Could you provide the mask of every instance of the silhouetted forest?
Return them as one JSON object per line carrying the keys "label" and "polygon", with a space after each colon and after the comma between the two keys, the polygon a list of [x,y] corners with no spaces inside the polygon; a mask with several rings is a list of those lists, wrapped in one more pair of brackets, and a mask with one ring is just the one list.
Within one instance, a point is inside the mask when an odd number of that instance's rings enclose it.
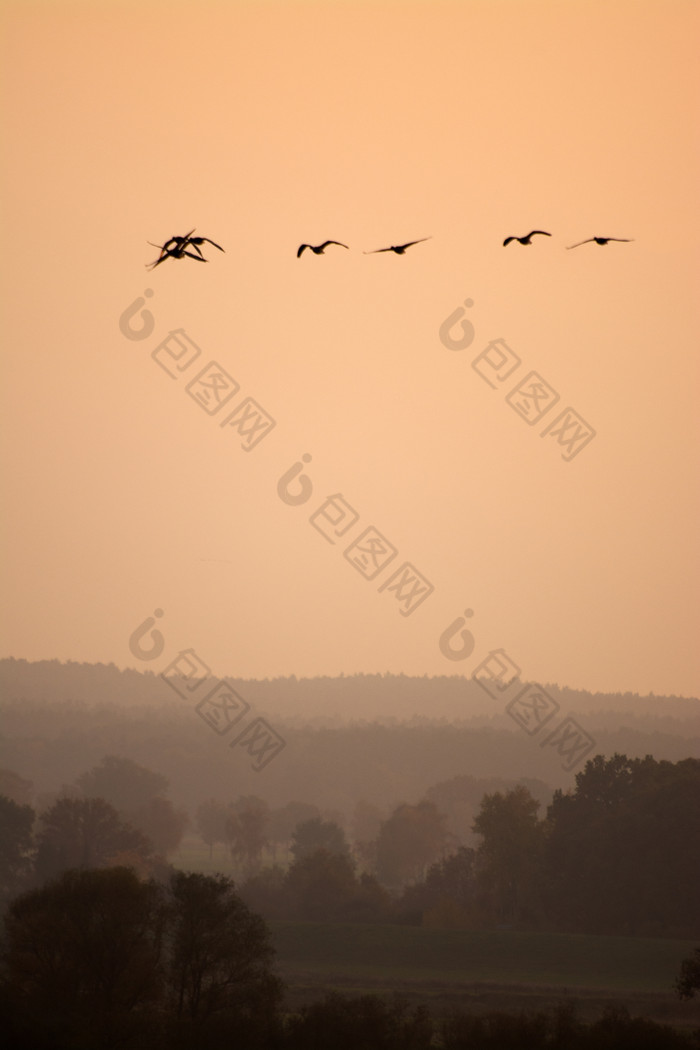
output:
{"label": "silhouetted forest", "polygon": [[[283,719],[287,724],[313,721],[328,725],[360,721],[410,720],[416,717],[457,722],[465,719],[503,717],[502,709],[470,678],[462,675],[412,677],[401,674],[358,674],[352,676],[247,680],[231,675],[226,677],[258,711],[273,719]],[[173,693],[157,674],[149,671],[120,670],[113,664],[91,664],[53,660],[31,662],[22,659],[0,658],[0,695],[5,699],[85,703],[115,704],[120,707],[172,704]],[[606,712],[627,725],[637,721],[644,729],[700,735],[700,700],[693,698],[615,693],[593,693],[542,683],[568,714],[584,718],[595,713],[597,723]]]}
{"label": "silhouetted forest", "polygon": [[[0,762],[32,782],[35,795],[43,798],[110,754],[125,756],[167,776],[174,804],[191,809],[207,798],[228,798],[254,792],[276,807],[294,798],[349,814],[361,798],[383,807],[421,799],[434,784],[460,775],[516,781],[524,778],[542,781],[551,789],[572,786],[574,771],[563,770],[561,755],[525,732],[475,683],[460,676],[431,678],[360,675],[346,678],[286,679],[269,682],[232,681],[255,715],[266,717],[287,742],[282,753],[257,774],[244,750],[231,750],[187,701],[178,696],[159,676],[100,665],[2,660],[0,666],[4,755]],[[546,687],[561,706],[562,715],[574,716],[595,740],[595,752],[677,761],[688,756],[700,757],[700,700],[593,694]]]}
{"label": "silhouetted forest", "polygon": [[[377,676],[275,683],[276,696],[287,694],[293,710],[312,710],[324,689],[334,705],[348,702],[351,718],[284,719],[262,704],[269,683],[237,683],[241,693],[287,739],[284,751],[258,774],[186,703],[155,677],[104,667],[2,661],[4,750],[0,772],[0,897],[5,919],[1,995],[3,1027],[16,1047],[218,1047],[231,1040],[250,1047],[486,1047],[691,1046],[689,1036],[617,1010],[584,1025],[569,1006],[550,1012],[431,1015],[425,1006],[368,995],[352,998],[333,994],[288,1010],[266,923],[350,924],[365,928],[488,931],[689,939],[700,938],[700,772],[697,701],[677,698],[603,698],[558,691],[596,739],[596,750],[574,771],[501,713],[453,722],[433,716],[459,692],[483,691],[464,679],[411,679]],[[369,692],[381,713],[404,691],[430,713],[409,721],[355,716]],[[695,956],[679,961],[678,992],[691,997],[699,983]]]}
{"label": "silhouetted forest", "polygon": [[[477,1014],[453,1008],[446,1016],[435,1016],[426,1005],[412,1006],[398,994],[385,998],[374,995],[347,996],[334,991],[295,1010],[284,1010],[284,985],[275,972],[274,951],[267,926],[239,897],[231,880],[223,876],[173,872],[163,879],[140,878],[132,868],[118,867],[72,869],[12,901],[5,916],[0,978],[0,1022],[5,1044],[15,1050],[114,1050],[118,1047],[213,1050],[230,1044],[252,1050],[321,1050],[330,1046],[352,1050],[460,1050],[513,1047],[571,1050],[594,1048],[677,1048],[698,1046],[698,1035],[630,1015],[626,1008],[609,1006],[595,1023],[579,1021],[574,1002],[564,1000],[554,1011],[483,1011]],[[677,986],[680,996],[692,996],[698,988],[696,954],[682,960]]]}
{"label": "silhouetted forest", "polygon": [[[417,803],[402,802],[386,812],[366,801],[357,803],[347,827],[310,803],[295,799],[276,809],[256,795],[204,800],[191,815],[168,800],[166,778],[127,759],[109,755],[82,775],[42,812],[14,798],[29,786],[13,771],[0,770],[0,841],[3,859],[0,869],[0,893],[4,899],[70,870],[128,864],[145,876],[164,876],[189,824],[210,851],[219,843],[230,853],[245,901],[268,918],[328,922],[405,923],[447,928],[475,929],[500,926],[585,933],[677,937],[700,936],[700,896],[697,892],[697,873],[700,869],[700,760],[690,758],[674,763],[615,755],[608,759],[596,755],[576,777],[574,790],[556,790],[545,810],[531,788],[547,790],[545,785],[521,783],[503,787],[466,776],[441,783]],[[468,816],[473,845],[465,845],[456,830]]]}

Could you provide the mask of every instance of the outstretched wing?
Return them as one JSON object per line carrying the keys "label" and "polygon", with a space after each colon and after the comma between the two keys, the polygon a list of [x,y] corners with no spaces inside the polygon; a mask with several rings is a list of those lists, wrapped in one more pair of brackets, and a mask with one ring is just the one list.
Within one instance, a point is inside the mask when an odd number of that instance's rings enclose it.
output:
{"label": "outstretched wing", "polygon": [[195,240],[198,242],[205,242],[209,243],[215,247],[222,252],[226,251],[222,247],[212,240],[203,236],[202,238],[196,238]]}
{"label": "outstretched wing", "polygon": [[507,246],[510,242],[518,239],[517,237],[513,236],[509,236],[504,240],[503,245],[503,246]]}
{"label": "outstretched wing", "polygon": [[567,250],[580,246],[580,245],[594,241],[596,239],[593,237],[580,242],[577,242],[577,244],[571,246],[567,246]]}
{"label": "outstretched wing", "polygon": [[180,250],[184,252],[187,246],[194,247],[199,257],[204,258],[200,247],[199,246],[206,238],[193,238],[189,240],[183,240],[183,242],[180,246]]}
{"label": "outstretched wing", "polygon": [[331,244],[341,246],[348,249],[348,246],[339,242],[332,240],[327,240],[321,245],[321,249],[324,249]]}
{"label": "outstretched wing", "polygon": [[421,238],[407,243],[400,246],[401,248],[405,249],[418,243],[425,241],[431,238],[427,237],[425,238]]}
{"label": "outstretched wing", "polygon": [[297,257],[298,259],[306,248],[310,248],[311,246],[307,244],[302,244],[298,249],[297,253]]}
{"label": "outstretched wing", "polygon": [[363,252],[363,254],[371,254],[396,250],[392,247],[390,247],[388,248],[373,250],[369,252]]}
{"label": "outstretched wing", "polygon": [[632,242],[633,240],[634,239],[620,238],[611,237],[609,238],[605,238],[606,241],[627,242]]}
{"label": "outstretched wing", "polygon": [[532,230],[528,235],[528,237],[531,237],[536,234],[551,236],[551,234],[545,231],[537,230]]}
{"label": "outstretched wing", "polygon": [[153,269],[162,262],[169,257],[173,255],[169,252],[163,252],[157,260],[150,264],[146,264],[146,268]]}
{"label": "outstretched wing", "polygon": [[[151,246],[159,248],[160,253],[157,262],[161,261],[170,254],[171,250],[170,245],[174,245],[175,243],[173,238],[172,238],[163,245],[156,244],[153,242],[146,242]],[[151,267],[155,266],[157,263],[147,264]]]}

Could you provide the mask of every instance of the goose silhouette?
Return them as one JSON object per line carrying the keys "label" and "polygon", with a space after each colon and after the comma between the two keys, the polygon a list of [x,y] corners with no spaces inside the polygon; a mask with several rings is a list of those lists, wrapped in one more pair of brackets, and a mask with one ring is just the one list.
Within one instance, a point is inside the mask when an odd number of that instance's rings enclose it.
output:
{"label": "goose silhouette", "polygon": [[320,245],[316,246],[308,244],[301,244],[297,251],[297,258],[300,257],[305,249],[310,249],[315,255],[325,254],[325,249],[331,244],[341,246],[347,249],[349,246],[333,240],[327,240]]}
{"label": "goose silhouette", "polygon": [[523,245],[531,246],[531,238],[535,235],[540,235],[551,236],[551,234],[540,230],[532,230],[530,233],[523,237],[509,236],[503,242],[503,246],[507,246],[511,241],[517,241]]}
{"label": "goose silhouette", "polygon": [[408,248],[414,245],[430,239],[430,236],[400,245],[381,249],[374,250],[370,252],[364,252],[364,254],[371,254],[383,252],[393,252],[402,256]]}
{"label": "goose silhouette", "polygon": [[570,250],[583,244],[594,242],[599,245],[607,245],[610,241],[625,242],[630,242],[634,240],[632,239],[611,237],[592,237],[571,246],[567,246],[567,250]]}
{"label": "goose silhouette", "polygon": [[[222,247],[208,238],[204,237],[192,237],[194,229],[184,236],[174,235],[161,246],[148,241],[152,246],[160,248],[160,257],[151,264],[147,264],[147,268],[153,269],[167,258],[173,258],[180,259],[186,256],[195,260],[206,262],[200,247],[205,242],[210,243],[219,250],[225,252]],[[194,247],[197,255],[187,250],[188,246]]]}

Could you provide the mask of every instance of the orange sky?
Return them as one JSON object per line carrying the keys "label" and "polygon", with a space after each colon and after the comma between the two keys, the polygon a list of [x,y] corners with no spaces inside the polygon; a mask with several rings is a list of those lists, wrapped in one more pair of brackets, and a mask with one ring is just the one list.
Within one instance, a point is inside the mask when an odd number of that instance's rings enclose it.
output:
{"label": "orange sky", "polygon": [[[3,297],[4,375],[2,465],[5,490],[3,655],[142,666],[129,650],[129,634],[157,607],[170,652],[192,646],[215,673],[249,677],[377,672],[469,674],[490,650],[504,648],[529,679],[597,690],[697,694],[698,378],[698,6],[673,0],[254,3],[11,2],[3,3]],[[240,385],[231,401],[211,417],[186,391],[186,384],[212,359]],[[370,581],[343,553],[371,525],[397,550],[393,561]],[[505,398],[532,371],[560,396],[543,420],[530,425]],[[208,264],[171,260],[149,273],[158,243],[194,228],[227,250],[205,246]],[[250,452],[223,419],[246,398],[253,398],[276,422]],[[597,432],[570,462],[544,428],[568,407]],[[471,366],[490,341],[503,338],[522,363],[496,390]],[[203,351],[185,375],[172,379],[151,354],[177,328]],[[333,545],[308,521],[329,497],[340,493],[359,518]],[[475,339],[462,351],[443,346],[439,326],[468,298]],[[475,649],[466,660],[448,660],[439,637],[468,607]],[[290,506],[277,495],[278,479],[305,454],[312,491],[306,503]],[[119,318],[148,287],[154,331],[142,341],[124,338]],[[407,562],[434,587],[415,609],[390,587]],[[296,259],[297,245],[328,238],[350,245]],[[630,244],[566,246],[593,235],[635,238]],[[534,228],[552,231],[526,247],[501,241]],[[426,237],[403,256],[365,251]]]}

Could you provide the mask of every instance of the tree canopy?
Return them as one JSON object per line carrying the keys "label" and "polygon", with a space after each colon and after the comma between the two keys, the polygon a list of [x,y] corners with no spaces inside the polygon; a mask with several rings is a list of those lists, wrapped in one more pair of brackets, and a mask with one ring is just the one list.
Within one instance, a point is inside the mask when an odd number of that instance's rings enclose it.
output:
{"label": "tree canopy", "polygon": [[41,825],[37,840],[36,871],[41,879],[51,878],[66,870],[74,868],[83,869],[105,867],[121,853],[133,853],[146,860],[152,853],[152,846],[141,832],[121,820],[115,808],[102,798],[60,798],[41,818]]}
{"label": "tree canopy", "polygon": [[5,918],[6,942],[2,996],[7,1013],[6,1026],[13,1034],[13,1047],[105,1050],[128,1045],[214,1048],[234,1042],[252,1047],[267,1047],[278,1020],[281,984],[272,971],[273,953],[264,921],[245,906],[227,877],[176,872],[168,884],[139,879],[131,869],[116,867],[100,870],[72,870],[12,901]]}
{"label": "tree canopy", "polygon": [[299,823],[294,830],[292,837],[291,853],[295,861],[299,861],[321,849],[333,854],[349,856],[349,847],[343,830],[335,821],[325,821],[317,816]]}
{"label": "tree canopy", "polygon": [[31,871],[33,859],[33,827],[35,816],[33,809],[28,804],[20,804],[6,796],[0,795],[0,903],[4,903],[20,890]]}
{"label": "tree canopy", "polygon": [[404,803],[397,807],[386,821],[382,822],[377,840],[376,861],[378,878],[388,886],[398,887],[410,881],[415,881],[423,875],[428,865],[438,857],[446,841],[444,819],[433,802],[424,800],[415,805]]}
{"label": "tree canopy", "polygon": [[166,777],[143,766],[129,758],[112,755],[106,755],[99,764],[78,777],[76,783],[84,797],[102,798],[111,804],[118,811],[131,813],[141,808],[155,798],[166,794],[168,787],[168,781]]}

